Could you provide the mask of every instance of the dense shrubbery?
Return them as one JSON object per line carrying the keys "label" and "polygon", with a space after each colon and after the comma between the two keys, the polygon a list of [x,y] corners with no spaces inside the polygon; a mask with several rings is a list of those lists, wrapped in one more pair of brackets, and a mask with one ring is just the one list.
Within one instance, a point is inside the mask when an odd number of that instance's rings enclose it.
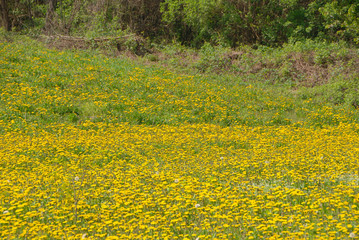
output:
{"label": "dense shrubbery", "polygon": [[[160,1],[156,0],[147,1],[143,0],[134,1],[124,0],[60,0],[50,0],[46,1],[42,0],[15,0],[6,4],[10,27],[9,25],[9,29],[20,30],[32,33],[39,33],[39,29],[51,34],[55,33],[75,35],[87,35],[92,36],[115,35],[119,32],[127,29],[138,33],[142,33],[150,37],[154,37],[153,33],[160,34],[161,20],[159,11],[160,7]],[[5,25],[4,18],[1,18],[2,25]],[[4,12],[4,7],[1,7],[0,11]]]}
{"label": "dense shrubbery", "polygon": [[306,38],[318,38],[332,40],[343,39],[350,42],[354,42],[358,43],[359,30],[358,23],[359,4],[354,1],[340,1],[316,0],[312,1],[304,0],[284,0],[278,1],[274,0],[256,1],[247,0],[237,1],[229,0],[225,1],[213,0],[209,1],[173,0],[166,0],[161,6],[161,11],[163,14],[163,20],[169,24],[172,34],[183,42],[195,45],[200,45],[206,41],[218,42],[236,46],[242,43],[252,43],[270,45],[277,45],[290,40],[302,40]]}
{"label": "dense shrubbery", "polygon": [[122,0],[103,0],[99,1],[89,0],[51,0],[47,1],[33,0],[26,1],[20,0],[15,0],[2,7],[2,25],[9,28],[25,30],[38,33],[39,28],[51,33],[59,33],[95,36],[115,35],[124,30],[128,30],[152,39],[158,39],[177,40],[186,45],[200,47],[206,42],[231,46],[237,46],[243,44],[261,44],[273,46],[280,45],[286,42],[307,39],[315,39],[335,41],[340,39],[353,44],[359,44],[359,3],[354,0],[337,1],[329,0],[266,0],[262,1],[246,0],[202,0],[198,1],[186,0],[140,0],[136,1]]}

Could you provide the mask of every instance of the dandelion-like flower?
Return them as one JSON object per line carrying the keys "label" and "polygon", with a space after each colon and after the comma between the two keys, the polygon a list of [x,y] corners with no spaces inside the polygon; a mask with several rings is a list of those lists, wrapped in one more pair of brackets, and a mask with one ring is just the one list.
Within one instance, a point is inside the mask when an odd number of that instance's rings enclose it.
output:
{"label": "dandelion-like flower", "polygon": [[179,179],[175,179],[174,182],[177,183],[179,182]]}
{"label": "dandelion-like flower", "polygon": [[349,238],[356,238],[357,237],[355,233],[353,232],[352,231],[349,235]]}
{"label": "dandelion-like flower", "polygon": [[77,175],[74,179],[75,181],[79,181],[79,177]]}

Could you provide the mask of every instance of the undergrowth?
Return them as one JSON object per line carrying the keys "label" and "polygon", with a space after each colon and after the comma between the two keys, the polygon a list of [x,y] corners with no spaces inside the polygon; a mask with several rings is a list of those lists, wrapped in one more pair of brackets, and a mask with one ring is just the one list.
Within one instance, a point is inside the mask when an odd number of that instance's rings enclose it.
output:
{"label": "undergrowth", "polygon": [[198,51],[183,47],[177,44],[167,45],[163,47],[159,46],[160,52],[156,58],[146,58],[151,61],[155,61],[170,68],[174,71],[190,71],[196,74],[219,75],[227,75],[234,78],[238,77],[248,82],[260,82],[267,83],[278,86],[281,85],[289,85],[297,94],[301,98],[306,99],[310,98],[318,103],[329,103],[334,106],[341,105],[350,106],[354,108],[358,108],[357,90],[359,86],[359,50],[355,48],[350,48],[343,42],[334,43],[318,42],[311,40],[285,44],[281,47],[275,48],[260,46],[256,49],[246,46],[240,47],[236,49],[231,49],[227,47],[206,44]]}

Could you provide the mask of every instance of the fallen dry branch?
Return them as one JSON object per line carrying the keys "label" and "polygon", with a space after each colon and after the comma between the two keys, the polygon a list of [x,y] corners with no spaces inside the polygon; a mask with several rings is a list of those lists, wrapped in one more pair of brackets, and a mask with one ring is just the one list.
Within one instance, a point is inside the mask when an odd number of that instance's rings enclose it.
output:
{"label": "fallen dry branch", "polygon": [[113,48],[120,52],[126,50],[130,50],[133,54],[141,56],[151,51],[147,48],[145,40],[139,36],[132,34],[114,37],[103,37],[95,38],[77,37],[65,35],[55,34],[53,35],[40,35],[39,39],[46,43],[48,45],[60,49],[76,48],[77,49],[100,48]]}
{"label": "fallen dry branch", "polygon": [[116,37],[110,37],[94,38],[76,37],[65,35],[61,35],[55,34],[57,35],[49,35],[51,36],[45,35],[41,35],[40,37],[53,40],[64,40],[78,42],[103,42],[110,41],[125,40],[131,37],[137,37],[133,34],[132,34]]}

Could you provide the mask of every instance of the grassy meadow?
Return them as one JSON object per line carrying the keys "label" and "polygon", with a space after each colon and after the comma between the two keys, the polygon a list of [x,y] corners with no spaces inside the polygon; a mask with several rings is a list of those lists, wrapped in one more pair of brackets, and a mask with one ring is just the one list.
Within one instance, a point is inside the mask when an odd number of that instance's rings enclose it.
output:
{"label": "grassy meadow", "polygon": [[0,49],[0,239],[7,239],[203,239],[353,239],[359,236],[359,135],[358,109],[318,103],[311,98],[299,98],[290,84],[275,84],[242,76],[210,74],[181,74],[157,65],[148,65],[124,57],[111,58],[94,51],[63,51],[46,48],[41,43],[23,37],[10,41],[1,41]]}

